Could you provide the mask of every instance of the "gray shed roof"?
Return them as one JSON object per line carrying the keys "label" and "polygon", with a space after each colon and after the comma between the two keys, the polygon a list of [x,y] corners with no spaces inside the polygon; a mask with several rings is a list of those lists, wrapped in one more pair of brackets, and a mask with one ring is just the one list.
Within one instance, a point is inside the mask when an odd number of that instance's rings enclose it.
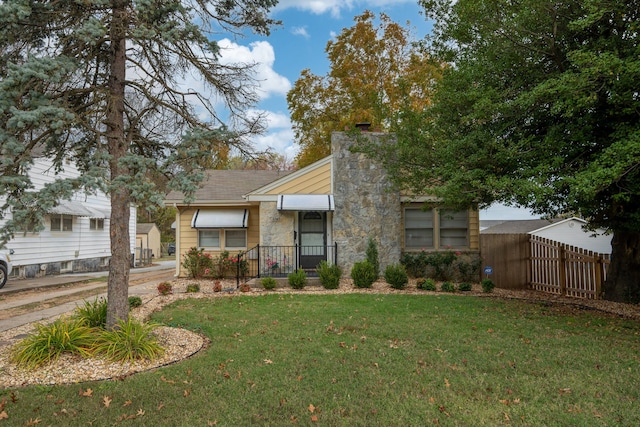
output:
{"label": "gray shed roof", "polygon": [[[194,204],[205,203],[212,203],[224,201],[244,201],[243,196],[250,192],[270,183],[290,173],[290,171],[252,170],[209,170],[206,177],[201,186],[195,193],[195,200]],[[183,204],[184,197],[181,192],[173,191],[166,196],[166,202],[171,203]]]}
{"label": "gray shed roof", "polygon": [[136,226],[136,234],[148,234],[156,224],[154,223],[137,223]]}
{"label": "gray shed roof", "polygon": [[481,234],[525,234],[548,226],[562,220],[560,217],[552,220],[541,219],[525,220],[517,220],[507,221],[502,223],[485,229],[481,231]]}

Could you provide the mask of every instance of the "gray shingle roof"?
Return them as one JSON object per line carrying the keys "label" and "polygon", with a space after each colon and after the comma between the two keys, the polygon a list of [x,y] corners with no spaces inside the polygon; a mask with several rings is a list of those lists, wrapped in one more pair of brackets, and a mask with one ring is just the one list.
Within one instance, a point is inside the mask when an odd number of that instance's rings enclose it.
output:
{"label": "gray shingle roof", "polygon": [[[255,170],[208,170],[207,177],[195,194],[195,204],[199,203],[223,201],[244,201],[242,196],[252,191],[270,183],[290,173],[289,171]],[[183,203],[184,198],[182,192],[172,191],[166,197],[167,202]]]}
{"label": "gray shingle roof", "polygon": [[136,226],[136,234],[148,234],[151,230],[155,224],[156,223],[137,223]]}

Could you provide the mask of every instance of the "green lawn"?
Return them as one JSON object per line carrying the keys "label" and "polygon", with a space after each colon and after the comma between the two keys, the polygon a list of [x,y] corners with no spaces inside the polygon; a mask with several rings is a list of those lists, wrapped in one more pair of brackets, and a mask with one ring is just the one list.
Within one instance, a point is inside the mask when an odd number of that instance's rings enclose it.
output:
{"label": "green lawn", "polygon": [[[566,310],[547,305],[473,297],[392,294],[296,295],[273,294],[259,297],[247,296],[182,301],[153,316],[156,321],[197,331],[211,338],[211,348],[182,363],[116,381],[49,387],[33,387],[0,391],[9,418],[0,421],[0,425],[24,425],[37,419],[40,425],[240,426],[251,425],[402,426],[448,425],[453,426],[501,425],[556,426],[640,425],[640,325],[634,321],[614,318],[591,312]],[[91,396],[79,395],[91,387]]]}

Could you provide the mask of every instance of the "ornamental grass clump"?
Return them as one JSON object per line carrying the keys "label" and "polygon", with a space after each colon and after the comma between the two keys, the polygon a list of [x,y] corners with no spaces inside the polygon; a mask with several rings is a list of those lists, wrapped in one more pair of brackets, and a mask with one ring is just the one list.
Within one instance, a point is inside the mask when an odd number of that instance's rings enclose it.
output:
{"label": "ornamental grass clump", "polygon": [[339,287],[340,281],[342,274],[341,268],[337,265],[328,263],[327,261],[321,261],[316,269],[321,285],[326,289],[336,289]]}
{"label": "ornamental grass clump", "polygon": [[105,357],[109,360],[116,362],[123,362],[144,359],[152,360],[162,355],[164,351],[153,332],[158,325],[151,323],[142,323],[130,317],[128,320],[120,320],[115,328],[111,330],[102,330],[98,338],[95,348],[95,353]]}
{"label": "ornamental grass clump", "polygon": [[106,324],[107,314],[107,302],[105,298],[101,297],[96,299],[93,301],[86,301],[85,299],[83,306],[77,306],[72,317],[85,321],[87,326],[93,328],[104,328]]}
{"label": "ornamental grass clump", "polygon": [[386,267],[384,272],[384,276],[385,280],[392,288],[401,290],[405,288],[408,282],[408,278],[407,273],[404,267],[400,264],[391,264]]}
{"label": "ornamental grass clump", "polygon": [[84,319],[78,318],[67,318],[61,317],[52,323],[45,325],[40,324],[36,326],[36,332],[30,335],[18,343],[13,349],[11,356],[11,360],[20,366],[32,369],[51,362],[57,360],[60,355],[64,353],[78,354],[84,357],[91,356],[94,348],[96,336],[96,329],[89,327]]}

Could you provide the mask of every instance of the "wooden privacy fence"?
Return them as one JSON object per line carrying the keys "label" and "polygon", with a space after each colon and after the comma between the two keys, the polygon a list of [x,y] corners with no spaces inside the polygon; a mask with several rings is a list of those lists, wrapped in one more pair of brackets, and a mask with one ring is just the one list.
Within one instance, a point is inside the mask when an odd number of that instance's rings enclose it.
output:
{"label": "wooden privacy fence", "polygon": [[610,263],[610,255],[597,253],[536,236],[530,235],[530,268],[531,279],[530,284],[531,288],[560,295],[592,299],[599,299],[602,292],[602,286],[605,280],[608,267]]}

